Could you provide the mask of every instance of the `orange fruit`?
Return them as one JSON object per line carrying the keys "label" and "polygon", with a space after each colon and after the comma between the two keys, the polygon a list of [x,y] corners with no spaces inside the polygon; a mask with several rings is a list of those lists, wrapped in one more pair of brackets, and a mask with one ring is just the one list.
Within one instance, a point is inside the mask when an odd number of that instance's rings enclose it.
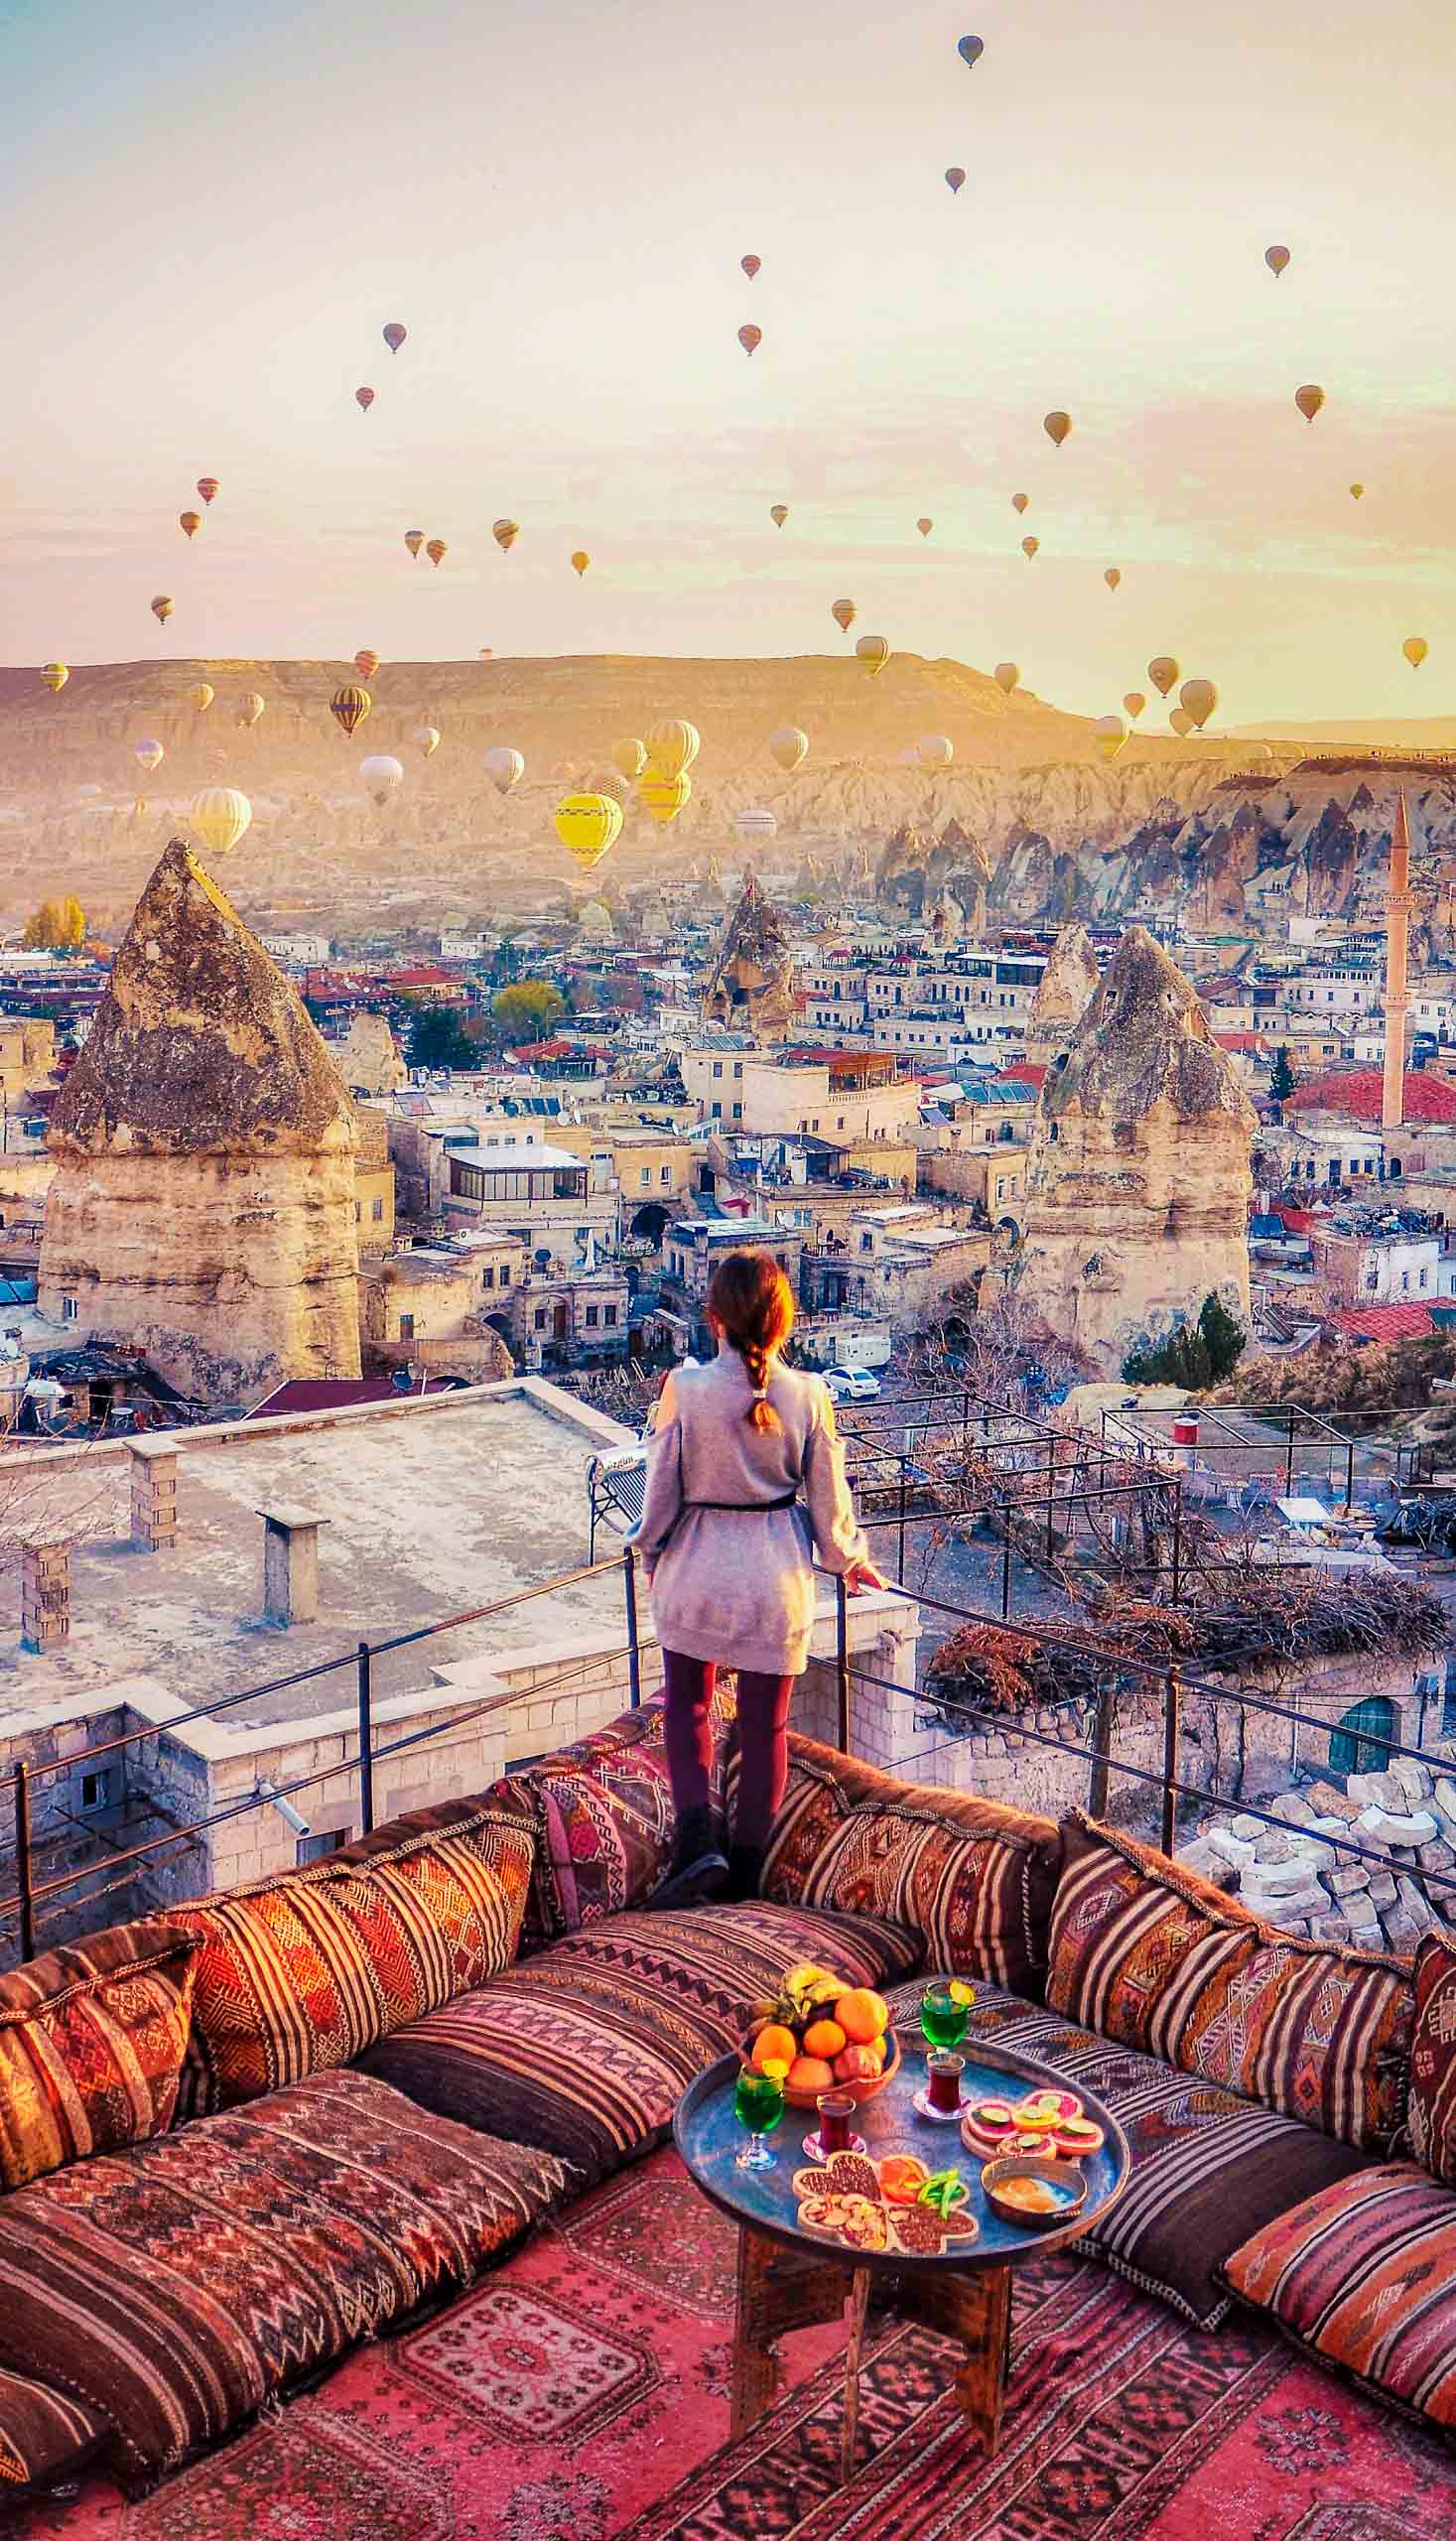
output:
{"label": "orange fruit", "polygon": [[868,1988],[856,1988],[843,1995],[835,2006],[835,2018],[849,2040],[856,2043],[866,2044],[878,2038],[887,2027],[888,2007],[883,1997]]}
{"label": "orange fruit", "polygon": [[835,2019],[822,2018],[815,2021],[805,2032],[803,2044],[805,2054],[830,2062],[841,2053],[848,2043],[846,2032]]}
{"label": "orange fruit", "polygon": [[877,2167],[882,2198],[889,2204],[911,2205],[917,2202],[919,2192],[930,2176],[925,2164],[913,2155],[893,2155],[883,2159]]}
{"label": "orange fruit", "polygon": [[777,2061],[791,2065],[798,2055],[798,2043],[791,2031],[783,2025],[769,2023],[760,2030],[753,2042],[751,2060],[755,2069],[761,2072],[768,2061]]}
{"label": "orange fruit", "polygon": [[787,2076],[787,2087],[792,2090],[817,2093],[831,2089],[834,2082],[834,2074],[830,2065],[821,2058],[800,2054],[795,2057]]}

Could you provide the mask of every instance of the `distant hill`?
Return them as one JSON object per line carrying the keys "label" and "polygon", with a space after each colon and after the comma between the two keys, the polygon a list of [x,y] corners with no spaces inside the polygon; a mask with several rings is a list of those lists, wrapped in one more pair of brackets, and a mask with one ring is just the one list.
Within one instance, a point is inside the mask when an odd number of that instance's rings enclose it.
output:
{"label": "distant hill", "polygon": [[1235,729],[1230,737],[1315,744],[1322,748],[1345,746],[1456,750],[1456,716],[1428,718],[1387,718],[1335,720],[1271,720]]}

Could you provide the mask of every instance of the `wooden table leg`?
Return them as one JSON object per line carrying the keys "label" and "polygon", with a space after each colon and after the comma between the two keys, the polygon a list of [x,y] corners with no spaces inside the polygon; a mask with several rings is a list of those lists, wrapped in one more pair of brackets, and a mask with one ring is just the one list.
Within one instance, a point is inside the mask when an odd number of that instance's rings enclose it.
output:
{"label": "wooden table leg", "polygon": [[842,2484],[848,2484],[854,2474],[858,2445],[860,2398],[860,2369],[871,2277],[869,2269],[858,2269],[854,2272],[849,2310],[849,2339],[846,2362],[845,2404],[842,2443]]}
{"label": "wooden table leg", "polygon": [[731,2366],[731,2431],[735,2438],[745,2433],[777,2398],[780,2384],[778,2339],[789,2330],[826,2323],[841,2317],[856,2280],[850,2267],[825,2254],[795,2251],[746,2225],[739,2225],[734,2332]]}
{"label": "wooden table leg", "polygon": [[1009,2359],[1011,2297],[1011,2268],[993,2266],[960,2272],[920,2271],[902,2281],[900,2309],[957,2340],[962,2350],[955,2386],[957,2400],[990,2457],[998,2447]]}

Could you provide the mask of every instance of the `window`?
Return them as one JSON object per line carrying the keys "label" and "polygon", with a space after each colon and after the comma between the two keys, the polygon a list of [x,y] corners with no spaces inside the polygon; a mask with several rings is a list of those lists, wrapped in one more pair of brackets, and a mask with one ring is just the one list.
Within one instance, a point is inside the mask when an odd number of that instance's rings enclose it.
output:
{"label": "window", "polygon": [[1342,1774],[1385,1770],[1390,1763],[1389,1742],[1397,1734],[1394,1706],[1387,1697],[1367,1697],[1345,1714],[1330,1738],[1330,1770]]}
{"label": "window", "polygon": [[873,1240],[872,1232],[861,1232],[860,1243],[861,1253],[872,1252]]}
{"label": "window", "polygon": [[353,1205],[353,1211],[354,1221],[356,1225],[361,1221],[361,1203],[355,1198]]}
{"label": "window", "polygon": [[382,1222],[384,1215],[384,1205],[382,1197],[374,1197],[371,1202],[371,1216],[372,1222],[377,1224]]}
{"label": "window", "polygon": [[63,1296],[62,1305],[63,1321],[72,1322],[78,1319],[78,1308],[76,1299],[71,1295]]}
{"label": "window", "polygon": [[498,1282],[500,1288],[504,1289],[510,1284],[512,1275],[510,1265],[499,1266]]}
{"label": "window", "polygon": [[721,1060],[714,1060],[712,1068],[713,1080],[721,1080],[723,1076],[723,1064]]}
{"label": "window", "polygon": [[743,1108],[741,1101],[735,1101],[731,1108],[733,1120],[741,1120]]}
{"label": "window", "polygon": [[604,1328],[614,1328],[617,1322],[618,1310],[616,1304],[606,1304],[602,1309],[602,1323]]}
{"label": "window", "polygon": [[350,1839],[349,1829],[339,1829],[315,1834],[311,1833],[298,1837],[296,1844],[296,1866],[301,1867],[340,1850]]}
{"label": "window", "polygon": [[651,1167],[642,1167],[639,1171],[639,1187],[645,1190],[651,1188]]}
{"label": "window", "polygon": [[543,1306],[538,1306],[534,1311],[533,1328],[537,1333],[546,1330],[549,1319],[549,1310]]}
{"label": "window", "polygon": [[416,1319],[412,1313],[401,1313],[399,1320],[399,1339],[407,1342],[415,1339]]}
{"label": "window", "polygon": [[1419,1270],[1417,1285],[1419,1289],[1424,1290],[1427,1284],[1427,1269],[1423,1267]]}
{"label": "window", "polygon": [[1400,1278],[1400,1284],[1402,1292],[1409,1292],[1410,1276],[1408,1270],[1401,1271]]}
{"label": "window", "polygon": [[[718,1120],[722,1118],[722,1104],[718,1101],[714,1101],[711,1106],[711,1119]],[[741,1107],[734,1107],[736,1111]]]}
{"label": "window", "polygon": [[495,1272],[493,1267],[488,1267],[481,1271],[481,1290],[493,1290],[495,1283]]}
{"label": "window", "polygon": [[103,1767],[95,1770],[83,1772],[78,1778],[78,1805],[84,1811],[99,1811],[111,1805],[114,1796],[115,1767]]}
{"label": "window", "polygon": [[586,1329],[596,1329],[598,1321],[598,1308],[595,1305],[587,1305],[584,1318]]}

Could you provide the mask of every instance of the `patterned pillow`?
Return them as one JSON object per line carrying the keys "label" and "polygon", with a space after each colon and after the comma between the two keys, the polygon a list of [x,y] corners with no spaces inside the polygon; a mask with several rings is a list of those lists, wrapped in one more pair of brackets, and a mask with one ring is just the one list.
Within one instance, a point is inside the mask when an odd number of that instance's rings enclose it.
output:
{"label": "patterned pillow", "polygon": [[1392,1957],[1288,1938],[1246,1912],[1214,1887],[1144,1846],[1075,1811],[1063,1823],[1067,1863],[1052,1910],[1047,2002],[1093,2030],[1283,2113],[1353,2147],[1383,2153],[1390,2151],[1404,2117],[1413,2002],[1408,1968]]}
{"label": "patterned pillow", "polygon": [[1456,1950],[1449,1939],[1432,1932],[1419,1943],[1414,1962],[1414,2013],[1406,2134],[1408,2149],[1432,2177],[1449,2187],[1456,2186]]}
{"label": "patterned pillow", "polygon": [[1444,2428],[1456,2430],[1456,2201],[1413,2164],[1394,2162],[1371,2167],[1299,2204],[1262,2227],[1230,2257],[1222,2273],[1230,2289],[1244,2301],[1271,2316],[1286,2336],[1378,2397],[1422,2414]]}
{"label": "patterned pillow", "polygon": [[[527,1952],[611,1915],[641,1906],[670,1869],[675,1851],[675,1813],[662,1731],[663,1705],[657,1701],[623,1715],[600,1731],[513,1777],[510,1789],[531,1794],[537,1810],[538,1844],[522,1942]],[[735,1719],[735,1694],[729,1683],[717,1688],[712,1709],[715,1762],[709,1800],[720,1838],[726,1828],[725,1792],[728,1748]]]}
{"label": "patterned pillow", "polygon": [[54,2170],[164,2132],[173,2121],[188,2036],[198,1942],[177,1921],[151,1919],[102,1932],[78,1944],[55,1949],[0,1977],[0,2186],[9,2191]]}
{"label": "patterned pillow", "polygon": [[76,2467],[94,2450],[104,2430],[99,2418],[66,2396],[32,2380],[0,2369],[0,2492],[51,2483]]}
{"label": "patterned pillow", "polygon": [[194,2117],[242,2102],[326,2069],[350,2064],[373,2042],[506,1968],[515,1953],[534,1854],[534,1832],[519,1814],[489,1803],[429,1813],[425,1828],[401,1818],[397,1840],[358,1858],[358,1847],[272,1881],[179,1909],[176,1918],[200,1938],[182,2113]]}
{"label": "patterned pillow", "polygon": [[893,1922],[925,1937],[928,1963],[1038,1997],[1045,1967],[1048,1918],[1060,1857],[1060,1837],[1052,1822],[993,1803],[906,1784],[831,1750],[793,1738],[788,1789],[770,1833],[762,1885],[765,1898]]}

